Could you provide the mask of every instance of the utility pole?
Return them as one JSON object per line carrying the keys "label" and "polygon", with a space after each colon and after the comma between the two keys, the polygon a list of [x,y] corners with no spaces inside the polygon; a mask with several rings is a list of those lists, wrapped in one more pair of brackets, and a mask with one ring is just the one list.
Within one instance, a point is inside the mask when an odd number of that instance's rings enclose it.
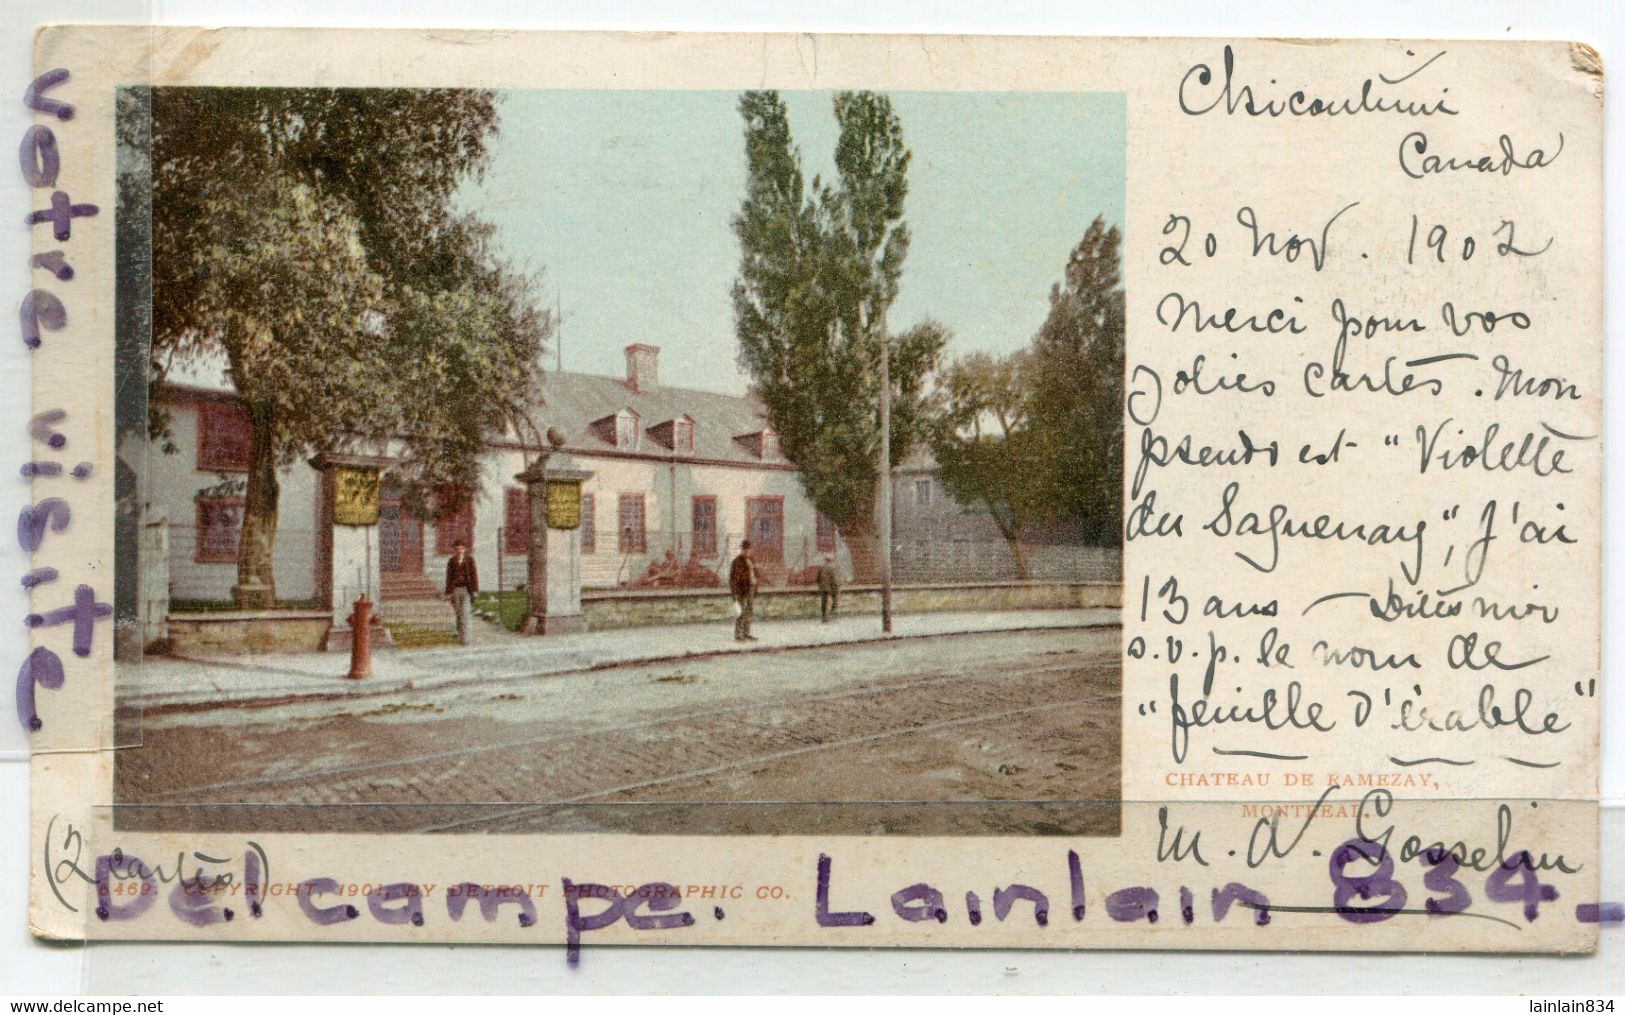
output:
{"label": "utility pole", "polygon": [[880,446],[880,525],[882,594],[881,598],[883,634],[892,632],[892,487],[890,413],[889,354],[889,337],[883,315],[878,328],[881,347],[880,382],[881,387],[880,418],[881,439]]}

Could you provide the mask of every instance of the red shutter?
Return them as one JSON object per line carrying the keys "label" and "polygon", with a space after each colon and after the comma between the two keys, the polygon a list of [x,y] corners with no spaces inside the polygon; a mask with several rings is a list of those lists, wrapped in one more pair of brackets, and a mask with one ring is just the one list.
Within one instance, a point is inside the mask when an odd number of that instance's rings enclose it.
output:
{"label": "red shutter", "polygon": [[473,551],[473,500],[470,492],[447,484],[437,489],[435,498],[436,532],[436,553],[443,556],[453,554],[457,542],[463,542]]}
{"label": "red shutter", "polygon": [[197,453],[197,466],[199,470],[224,472],[246,472],[249,467],[252,428],[246,411],[240,404],[224,402],[204,401],[198,403],[197,424],[198,430]]}
{"label": "red shutter", "polygon": [[504,536],[504,551],[509,554],[528,554],[530,540],[530,525],[531,519],[528,490],[511,488],[506,491],[506,512]]}

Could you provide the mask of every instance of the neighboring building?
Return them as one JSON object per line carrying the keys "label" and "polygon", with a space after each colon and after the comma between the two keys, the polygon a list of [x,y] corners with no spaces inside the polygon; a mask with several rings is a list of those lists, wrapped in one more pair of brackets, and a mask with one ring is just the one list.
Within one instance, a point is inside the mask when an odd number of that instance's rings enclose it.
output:
{"label": "neighboring building", "polygon": [[[837,552],[842,570],[849,573],[849,560],[833,527],[814,510],[756,399],[658,384],[658,347],[635,343],[626,347],[626,375],[620,378],[559,371],[545,376],[537,419],[543,429],[555,427],[566,436],[562,453],[577,467],[594,473],[583,485],[582,578],[585,588],[631,584],[669,553],[679,565],[692,562],[721,575],[747,535],[769,582]],[[172,453],[152,448],[146,472],[149,499],[171,519],[170,586],[173,601],[230,601],[248,463],[249,420],[232,392],[173,385],[162,390],[170,412]],[[482,461],[480,489],[460,510],[439,519],[416,516],[386,479],[378,535],[383,600],[436,596],[446,560],[458,538],[471,545],[485,586],[515,588],[525,583],[528,518],[524,488],[514,477],[525,468],[523,450],[516,440],[492,440]],[[318,597],[320,486],[317,470],[302,462],[282,470],[274,569],[279,600],[303,600]],[[347,602],[346,586],[361,587],[362,576],[334,575],[337,598]]]}
{"label": "neighboring building", "polygon": [[[959,505],[942,484],[935,460],[927,449],[916,449],[894,472],[893,521],[893,576],[900,583],[1007,581],[1016,578],[1015,556],[984,505]],[[1077,527],[1063,523],[1031,524],[1022,537],[1031,580],[1121,581],[1122,550],[1085,544]]]}

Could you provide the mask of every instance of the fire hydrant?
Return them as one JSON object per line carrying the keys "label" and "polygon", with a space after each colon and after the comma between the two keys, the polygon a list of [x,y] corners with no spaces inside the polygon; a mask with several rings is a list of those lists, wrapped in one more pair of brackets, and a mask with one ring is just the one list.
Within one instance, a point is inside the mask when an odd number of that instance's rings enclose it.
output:
{"label": "fire hydrant", "polygon": [[363,679],[372,676],[370,640],[370,627],[373,615],[373,605],[364,593],[353,603],[353,611],[348,619],[352,634],[351,666],[347,679]]}

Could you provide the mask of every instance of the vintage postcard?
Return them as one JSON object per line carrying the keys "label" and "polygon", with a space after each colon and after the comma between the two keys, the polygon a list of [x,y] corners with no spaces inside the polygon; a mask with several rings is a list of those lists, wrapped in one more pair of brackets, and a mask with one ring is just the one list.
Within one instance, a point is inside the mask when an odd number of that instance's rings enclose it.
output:
{"label": "vintage postcard", "polygon": [[40,937],[566,944],[629,944],[1587,952],[1619,908],[1599,896],[1598,812],[1602,370],[1602,65],[1582,43],[427,32],[67,26],[41,32],[21,164],[34,192],[35,287],[20,313],[34,368],[32,506],[19,521],[36,606],[15,702],[34,749],[32,923]]}

